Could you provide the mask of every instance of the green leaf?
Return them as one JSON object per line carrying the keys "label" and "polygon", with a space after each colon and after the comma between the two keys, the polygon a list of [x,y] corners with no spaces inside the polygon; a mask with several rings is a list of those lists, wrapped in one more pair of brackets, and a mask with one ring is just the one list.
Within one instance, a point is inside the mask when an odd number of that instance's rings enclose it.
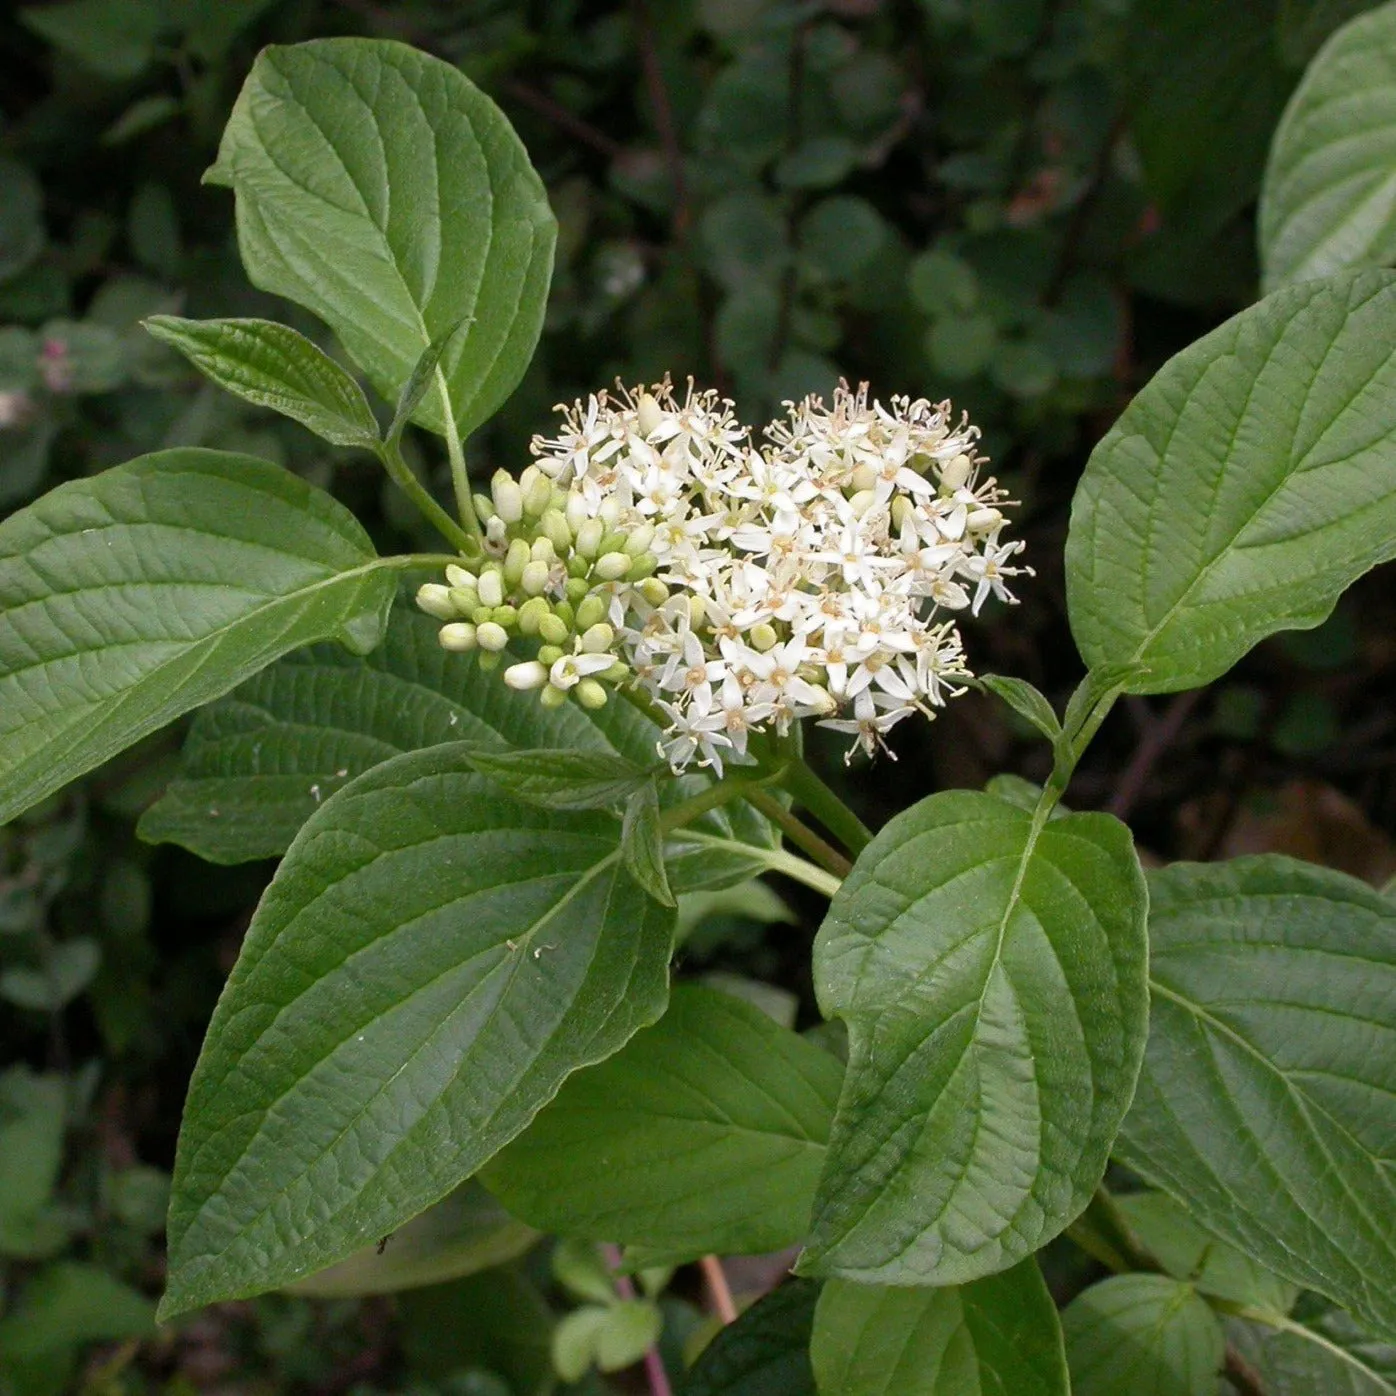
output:
{"label": "green leaf", "polygon": [[43,1258],[61,1248],[69,1232],[49,1205],[60,1172],[66,1113],[66,1091],[61,1076],[33,1076],[24,1068],[12,1067],[0,1077],[0,1255],[25,1259]]}
{"label": "green leaf", "polygon": [[1288,287],[1240,314],[1168,361],[1094,450],[1076,493],[1066,551],[1068,601],[1073,635],[1089,666],[1136,662],[1148,670],[1126,686],[1135,693],[1167,692],[1199,686],[1220,675],[1259,640],[1280,629],[1313,627],[1327,617],[1345,586],[1396,552],[1396,364],[1389,347],[1396,330],[1396,276],[1371,272]]}
{"label": "green leaf", "polygon": [[842,1072],[838,1061],[737,998],[692,984],[675,990],[666,1016],[606,1062],[573,1076],[534,1124],[485,1167],[482,1178],[512,1212],[543,1229],[644,1247],[678,1261],[709,1253],[761,1253],[792,1244],[804,1236]]}
{"label": "green leaf", "polygon": [[557,228],[540,181],[515,133],[498,108],[455,67],[405,45],[384,40],[337,38],[263,49],[243,87],[206,180],[235,190],[240,251],[249,277],[260,288],[288,297],[325,319],[386,401],[396,401],[424,350],[467,321],[438,364],[437,390],[424,398],[413,419],[435,431],[465,436],[494,412],[521,378],[540,333]]}
{"label": "green leaf", "polygon": [[647,1349],[657,1341],[663,1326],[662,1315],[657,1306],[648,1300],[637,1298],[618,1302],[605,1311],[604,1318],[595,1336],[595,1360],[599,1371],[608,1372],[621,1370],[639,1361]]}
{"label": "green leaf", "polygon": [[[512,796],[544,808],[576,810],[613,807],[653,781],[652,773],[623,757],[597,751],[555,748],[527,750],[473,750],[467,758],[472,768],[501,785]],[[530,707],[537,707],[536,700],[530,699]]]}
{"label": "green leaf", "polygon": [[1278,1275],[1327,1294],[1389,1337],[1396,1337],[1396,1161],[1392,1158],[1391,1100],[1396,1088],[1396,905],[1356,879],[1275,855],[1216,865],[1177,864],[1151,877],[1152,1020],[1145,1062],[1136,1098],[1115,1148],[1120,1160],[1179,1200],[1200,1225]]}
{"label": "green leaf", "polygon": [[824,1285],[815,1313],[811,1358],[820,1392],[827,1396],[978,1396],[987,1391],[1023,1396],[1067,1396],[1070,1391],[1062,1333],[1052,1298],[1033,1259],[965,1286],[897,1288],[832,1280]]}
{"label": "green leaf", "polygon": [[446,330],[423,349],[399,395],[386,439],[394,444],[398,441],[429,390],[434,385],[440,360],[453,339],[466,322],[462,321]]}
{"label": "green leaf", "polygon": [[169,1230],[170,1278],[163,1314],[280,1285],[344,1259],[370,1240],[387,1234],[461,1183],[526,1125],[575,1069],[606,1058],[664,1010],[673,917],[631,883],[621,869],[615,821],[602,814],[551,814],[507,799],[467,765],[459,743],[393,758],[344,788],[300,831],[259,907],[211,1025],[191,1086],[178,1151]]}
{"label": "green leaf", "polygon": [[392,594],[391,560],[379,560],[354,516],[329,496],[279,468],[244,455],[183,448],[146,456],[93,477],[67,483],[0,523],[0,824],[184,712],[219,695],[299,645],[333,637],[362,651],[380,640]]}
{"label": "green leaf", "polygon": [[160,314],[142,322],[155,338],[176,348],[215,383],[242,398],[285,414],[334,444],[374,450],[378,441],[378,425],[359,384],[318,346],[288,326],[260,319],[191,320]]}
{"label": "green leaf", "polygon": [[[43,194],[39,182],[29,168],[6,155],[0,155],[0,283],[20,273],[38,257],[44,246],[45,234],[42,216]],[[15,333],[10,327],[5,333]]]}
{"label": "green leaf", "polygon": [[836,895],[815,942],[814,983],[824,1013],[848,1021],[851,1053],[801,1270],[877,1284],[962,1284],[1013,1265],[1059,1233],[1085,1206],[1102,1175],[1110,1145],[1133,1092],[1146,1029],[1146,890],[1127,828],[1104,814],[1072,814],[1052,821],[990,795],[960,790],[931,796],[889,822],[866,849]]}
{"label": "green leaf", "polygon": [[1240,1320],[1228,1322],[1228,1333],[1246,1360],[1259,1373],[1266,1396],[1396,1396],[1396,1346],[1373,1337],[1346,1312],[1311,1294],[1302,1300],[1295,1320],[1286,1320],[1282,1329]]}
{"label": "green leaf", "polygon": [[534,1229],[510,1216],[478,1183],[469,1181],[392,1233],[373,1242],[337,1264],[293,1283],[288,1290],[312,1298],[342,1298],[387,1293],[437,1284],[476,1273],[519,1257],[540,1238]]}
{"label": "green leaf", "polygon": [[1073,1396],[1216,1396],[1226,1345],[1219,1321],[1191,1285],[1159,1275],[1131,1274],[1112,1277],[1082,1292],[1062,1314]]}
{"label": "green leaf", "polygon": [[14,966],[0,973],[0,998],[20,1007],[39,1012],[57,1012],[78,997],[91,983],[100,965],[101,952],[97,942],[88,937],[53,944],[45,951],[42,964],[37,968]]}
{"label": "green leaf", "polygon": [[97,1266],[64,1261],[46,1266],[30,1281],[11,1310],[0,1321],[0,1362],[28,1362],[56,1349],[70,1348],[89,1341],[148,1336],[154,1329],[154,1306],[150,1301]]}
{"label": "green leaf", "polygon": [[1003,700],[1016,712],[1035,727],[1050,741],[1055,742],[1061,734],[1061,724],[1047,699],[1033,685],[1019,678],[989,674],[980,677],[980,683]]}
{"label": "green leaf", "polygon": [[552,1360],[554,1368],[562,1380],[570,1383],[579,1381],[595,1363],[599,1336],[609,1314],[609,1307],[588,1304],[580,1307],[565,1315],[552,1332]]}
{"label": "green leaf", "polygon": [[408,1292],[396,1300],[403,1346],[412,1374],[444,1383],[462,1369],[482,1369],[505,1377],[512,1396],[546,1396],[556,1385],[549,1353],[553,1314],[535,1287],[512,1267],[503,1267],[444,1284]]}
{"label": "green leaf", "polygon": [[119,81],[137,77],[153,60],[156,40],[169,21],[165,5],[148,3],[133,6],[126,0],[70,0],[64,3],[23,8],[18,15],[26,27],[101,77]]}
{"label": "green leaf", "polygon": [[809,1350],[819,1285],[809,1280],[788,1279],[740,1314],[736,1321],[720,1330],[698,1357],[680,1390],[680,1396],[815,1396],[816,1391]]}
{"label": "green leaf", "polygon": [[[320,646],[288,656],[197,716],[187,741],[181,774],[139,822],[141,838],[179,843],[211,862],[232,863],[280,856],[309,816],[342,784],[394,755],[444,742],[467,741],[466,760],[495,779],[507,768],[520,777],[519,764],[533,771],[523,788],[509,792],[532,803],[553,799],[537,766],[537,749],[569,753],[582,763],[564,766],[569,782],[590,770],[587,759],[625,760],[634,771],[654,762],[657,729],[628,704],[615,703],[593,716],[570,704],[552,711],[479,669],[475,656],[445,653],[437,642],[438,623],[406,606],[393,610],[384,644],[363,658],[335,646]],[[712,811],[668,844],[668,874],[674,891],[729,886],[764,870],[777,835],[763,817],[744,804]],[[697,775],[664,782],[664,803],[689,797],[711,782]],[[601,788],[589,786],[588,802]]]}
{"label": "green leaf", "polygon": [[1396,257],[1396,5],[1386,4],[1351,20],[1323,46],[1288,103],[1272,143],[1262,191],[1259,220],[1259,242],[1266,289],[1359,267],[1389,265]]}
{"label": "green leaf", "polygon": [[660,809],[656,782],[651,778],[641,785],[630,798],[625,809],[621,839],[622,857],[631,876],[651,896],[666,906],[677,906],[667,877],[664,858],[664,835],[660,820]]}
{"label": "green leaf", "polygon": [[1216,1241],[1188,1215],[1187,1211],[1164,1193],[1148,1191],[1116,1196],[1114,1202],[1131,1230],[1171,1276],[1192,1282],[1200,1293],[1282,1314],[1287,1312],[1298,1296],[1298,1287],[1278,1277],[1226,1244]]}

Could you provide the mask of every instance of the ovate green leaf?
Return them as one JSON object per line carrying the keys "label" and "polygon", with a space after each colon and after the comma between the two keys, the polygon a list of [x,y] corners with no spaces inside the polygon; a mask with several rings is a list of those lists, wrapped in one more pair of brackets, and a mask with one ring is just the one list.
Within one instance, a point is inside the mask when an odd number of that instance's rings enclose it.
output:
{"label": "ovate green leaf", "polygon": [[1074,1396],[1215,1396],[1226,1345],[1219,1321],[1191,1285],[1160,1275],[1131,1274],[1112,1277],[1083,1292],[1064,1310],[1063,1323]]}
{"label": "ovate green leaf", "polygon": [[531,1126],[486,1167],[482,1178],[512,1212],[540,1227],[570,1235],[640,1245],[682,1261],[705,1253],[760,1253],[793,1244],[804,1236],[842,1072],[837,1060],[741,1000],[705,987],[678,988],[664,1017],[609,1060],[572,1077]]}
{"label": "ovate green leaf", "polygon": [[442,1283],[505,1263],[521,1255],[539,1239],[537,1231],[514,1218],[476,1182],[469,1181],[392,1233],[377,1240],[335,1265],[288,1285],[292,1292],[315,1298],[338,1298],[387,1293]]}
{"label": "ovate green leaf", "polygon": [[673,917],[633,884],[620,867],[617,821],[605,815],[551,813],[510,801],[469,768],[457,743],[386,761],[329,800],[299,833],[259,907],[214,1018],[190,1090],[177,1158],[169,1231],[170,1277],[165,1313],[281,1285],[332,1264],[391,1231],[457,1186],[527,1124],[573,1070],[607,1057],[664,1010]]}
{"label": "ovate green leaf", "polygon": [[1015,1264],[1057,1234],[1082,1210],[1101,1177],[1111,1143],[1134,1089],[1146,1026],[1145,888],[1127,829],[1106,815],[1074,814],[1049,822],[989,794],[952,792],[931,796],[890,822],[866,849],[835,897],[815,944],[815,986],[823,1010],[848,1022],[851,1052],[802,1269],[875,1284],[961,1284]]}
{"label": "ovate green leaf", "polygon": [[318,346],[288,326],[260,319],[229,319],[198,321],[160,314],[143,321],[150,334],[180,351],[213,382],[247,400],[289,416],[331,443],[372,449],[378,439],[378,426],[360,385]]}
{"label": "ovate green leaf", "polygon": [[625,809],[622,831],[622,853],[627,869],[638,884],[663,905],[675,906],[676,902],[666,874],[664,851],[664,835],[660,820],[660,808],[656,782],[652,779],[645,781],[630,797]]}
{"label": "ovate green leaf", "polygon": [[380,639],[394,583],[354,516],[327,495],[278,467],[241,455],[185,448],[148,455],[89,479],[69,482],[0,523],[0,823],[180,714],[221,694],[294,647],[332,637],[365,651]]}
{"label": "ovate green leaf", "polygon": [[1228,1322],[1228,1333],[1252,1368],[1258,1372],[1267,1396],[1396,1396],[1396,1346],[1372,1336],[1348,1313],[1315,1295],[1306,1295],[1293,1317],[1280,1328],[1236,1319]]}
{"label": "ovate green leaf", "polygon": [[743,1312],[735,1322],[722,1329],[702,1351],[681,1388],[681,1396],[815,1396],[816,1390],[810,1360],[811,1329],[820,1286],[808,1280],[787,1280]]}
{"label": "ovate green leaf", "polygon": [[965,1286],[898,1288],[833,1280],[824,1285],[816,1311],[810,1354],[821,1396],[980,1396],[986,1392],[1010,1393],[1014,1396],[1067,1396],[1070,1391],[1062,1333],[1053,1301],[1033,1259]]}
{"label": "ovate green leaf", "polygon": [[1266,289],[1360,267],[1389,265],[1396,257],[1396,4],[1385,4],[1352,19],[1324,45],[1289,102],[1274,136],[1262,190],[1258,234]]}
{"label": "ovate green leaf", "polygon": [[1396,281],[1391,274],[1371,272],[1290,286],[1240,314],[1171,359],[1138,396],[1092,453],[1074,500],[1066,557],[1070,626],[1089,666],[1137,663],[1145,670],[1127,683],[1127,692],[1166,692],[1198,686],[1220,675],[1259,640],[1280,629],[1313,627],[1326,618],[1346,585],[1396,552]]}
{"label": "ovate green leaf", "polygon": [[510,795],[545,808],[566,809],[602,808],[617,805],[653,779],[652,772],[620,756],[596,751],[543,748],[524,750],[482,750],[469,754],[471,767],[496,781]]}
{"label": "ovate green leaf", "polygon": [[326,39],[262,50],[237,101],[208,180],[236,191],[239,245],[249,277],[258,287],[289,297],[325,319],[386,401],[396,401],[424,350],[465,320],[438,366],[438,389],[424,397],[413,419],[435,430],[466,434],[491,414],[518,383],[538,338],[551,272],[556,226],[540,181],[505,116],[457,68],[403,44],[381,40]]}
{"label": "ovate green leaf", "polygon": [[1349,877],[1275,855],[1216,865],[1176,864],[1151,878],[1152,1017],[1145,1067],[1115,1151],[1122,1161],[1178,1199],[1203,1227],[1277,1274],[1331,1296],[1388,1337],[1396,1337],[1396,1111],[1396,904]]}

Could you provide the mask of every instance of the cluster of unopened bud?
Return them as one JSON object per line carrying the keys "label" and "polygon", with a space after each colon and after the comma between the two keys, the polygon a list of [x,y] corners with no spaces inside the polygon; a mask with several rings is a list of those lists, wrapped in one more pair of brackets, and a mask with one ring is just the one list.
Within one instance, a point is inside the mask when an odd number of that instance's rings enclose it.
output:
{"label": "cluster of unopened bud", "polygon": [[670,589],[653,576],[659,561],[649,549],[655,526],[645,523],[627,530],[616,527],[619,509],[604,499],[593,513],[580,495],[566,493],[536,466],[528,466],[517,480],[502,469],[492,478],[490,495],[476,495],[474,503],[484,534],[484,558],[446,566],[446,584],[428,583],[417,591],[418,607],[442,622],[439,641],[450,652],[478,651],[481,669],[497,669],[512,640],[536,645],[536,657],[509,665],[502,676],[508,685],[520,691],[536,690],[544,707],[558,707],[570,697],[592,710],[608,702],[607,687],[629,678],[630,668],[615,652],[616,634],[608,619],[617,590],[635,588],[653,605],[663,604]]}

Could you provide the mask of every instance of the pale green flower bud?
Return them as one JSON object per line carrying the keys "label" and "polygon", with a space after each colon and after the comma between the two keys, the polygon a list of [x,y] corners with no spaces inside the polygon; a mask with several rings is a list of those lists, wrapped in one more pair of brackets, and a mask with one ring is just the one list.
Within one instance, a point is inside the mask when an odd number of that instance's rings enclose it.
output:
{"label": "pale green flower bud", "polygon": [[557,646],[564,644],[570,633],[570,629],[563,619],[550,612],[545,615],[540,615],[538,622],[538,635],[550,645]]}
{"label": "pale green flower bud", "polygon": [[555,546],[550,538],[545,535],[534,539],[531,546],[530,553],[531,560],[551,564],[557,559],[557,552]]}
{"label": "pale green flower bud", "polygon": [[617,660],[611,667],[601,673],[600,678],[611,683],[621,683],[630,677],[631,671],[630,666],[623,661]]}
{"label": "pale green flower bud", "polygon": [[583,653],[599,654],[608,651],[614,643],[616,633],[608,623],[600,621],[587,628],[581,637],[580,648]]}
{"label": "pale green flower bud", "polygon": [[613,496],[606,496],[602,500],[597,511],[599,517],[607,528],[615,528],[619,521],[622,507],[619,499]]}
{"label": "pale green flower bud", "polygon": [[476,588],[472,587],[452,587],[449,592],[456,616],[465,617],[471,616],[480,605],[479,597]]}
{"label": "pale green flower bud", "polygon": [[998,509],[990,507],[984,507],[969,511],[966,521],[966,527],[970,530],[978,532],[989,532],[1000,525],[1003,521],[1003,514]]}
{"label": "pale green flower bud", "polygon": [[585,582],[590,570],[590,564],[588,560],[575,552],[568,560],[566,567],[569,578],[580,580],[588,590],[590,585]]}
{"label": "pale green flower bud", "polygon": [[541,626],[545,618],[551,618],[551,610],[546,598],[535,595],[528,600],[519,608],[518,619],[518,628],[521,634],[528,637],[539,635]]}
{"label": "pale green flower bud", "polygon": [[465,587],[474,588],[476,584],[476,573],[454,564],[448,564],[445,569],[446,580],[452,587]]}
{"label": "pale green flower bud", "polygon": [[593,679],[584,679],[576,685],[574,692],[577,700],[581,706],[589,710],[599,710],[606,705],[608,698],[608,692],[602,684]]}
{"label": "pale green flower bud", "polygon": [[652,576],[642,578],[639,582],[637,589],[647,603],[656,608],[662,606],[669,598],[669,589],[666,584]]}
{"label": "pale green flower bud", "polygon": [[514,539],[510,544],[503,565],[504,581],[510,589],[517,587],[521,581],[524,569],[528,565],[531,556],[529,544],[521,539]]}
{"label": "pale green flower bud", "polygon": [[511,604],[507,603],[492,609],[491,620],[507,629],[514,627],[517,623],[519,611]]}
{"label": "pale green flower bud", "polygon": [[645,523],[633,528],[622,545],[622,550],[632,557],[637,557],[648,550],[657,530],[653,524]]}
{"label": "pale green flower bud", "polygon": [[492,619],[494,608],[487,605],[477,605],[470,614],[470,619],[477,625],[482,624]]}
{"label": "pale green flower bud", "polygon": [[438,636],[442,648],[450,652],[469,652],[477,647],[477,626],[464,622],[457,622],[442,626]]}
{"label": "pale green flower bud", "polygon": [[439,620],[448,621],[454,620],[457,615],[457,611],[451,600],[451,593],[449,588],[439,584],[428,583],[421,586],[416,595],[416,601],[419,608],[429,615]]}
{"label": "pale green flower bud", "polygon": [[570,551],[573,541],[573,532],[566,518],[558,510],[550,509],[541,517],[540,526],[560,557]]}
{"label": "pale green flower bud", "polygon": [[477,589],[481,604],[493,607],[503,603],[504,595],[503,579],[497,564],[492,564],[488,570],[482,572],[478,581]]}
{"label": "pale green flower bud", "polygon": [[478,652],[477,664],[480,670],[485,673],[490,673],[497,669],[502,662],[502,655],[497,652],[482,650]]}
{"label": "pale green flower bud", "polygon": [[851,482],[856,492],[870,491],[874,489],[877,481],[877,471],[873,466],[864,463],[857,466],[852,473]]}
{"label": "pale green flower bud", "polygon": [[540,646],[537,656],[540,662],[550,666],[563,656],[565,652],[561,646],[556,644],[547,644]]}
{"label": "pale green flower bud", "polygon": [[550,564],[544,561],[531,561],[522,569],[519,585],[525,594],[536,599],[540,598],[547,586],[551,570]]}
{"label": "pale green flower bud", "polygon": [[753,626],[749,634],[749,638],[752,645],[758,652],[766,652],[778,643],[779,637],[774,628],[769,623],[761,622]]}
{"label": "pale green flower bud", "polygon": [[575,550],[579,556],[588,560],[596,559],[600,552],[600,548],[605,532],[605,527],[601,519],[592,517],[585,520],[576,532]]}
{"label": "pale green flower bud", "polygon": [[569,633],[575,622],[575,609],[572,603],[565,599],[554,601],[552,608],[554,614],[568,627]]}
{"label": "pale green flower bud", "polygon": [[651,576],[658,566],[659,561],[655,554],[646,552],[635,557],[627,575],[630,582],[635,583]]}
{"label": "pale green flower bud", "polygon": [[606,604],[602,597],[594,594],[586,594],[576,606],[576,627],[583,633],[606,617],[607,610]]}
{"label": "pale green flower bud", "polygon": [[488,495],[476,493],[471,497],[478,518],[483,521],[490,519],[494,513],[493,499]]}
{"label": "pale green flower bud", "polygon": [[565,585],[565,595],[568,601],[576,607],[590,592],[590,583],[583,577],[575,577],[570,577]]}
{"label": "pale green flower bud", "polygon": [[664,413],[657,401],[650,393],[646,392],[640,395],[637,405],[637,423],[641,435],[647,438],[653,434],[664,421]]}
{"label": "pale green flower bud", "polygon": [[622,579],[632,570],[632,560],[625,552],[609,552],[602,555],[596,562],[593,570],[596,576],[604,581],[613,581]]}
{"label": "pale green flower bud", "polygon": [[700,626],[706,621],[706,605],[703,597],[696,594],[691,594],[688,599],[690,615],[690,622],[692,626]]}
{"label": "pale green flower bud", "polygon": [[628,540],[628,534],[618,530],[608,530],[603,537],[598,551],[599,555],[625,550],[625,545]]}
{"label": "pale green flower bud", "polygon": [[961,453],[945,464],[940,473],[940,484],[947,493],[952,493],[966,484],[972,472],[972,463],[969,455]]}
{"label": "pale green flower bud", "polygon": [[529,691],[540,688],[548,681],[548,669],[543,663],[533,660],[512,665],[503,672],[504,682],[510,687],[519,691]]}
{"label": "pale green flower bud", "polygon": [[476,639],[481,648],[487,651],[494,652],[502,651],[508,644],[508,635],[503,626],[493,621],[488,621],[478,626],[476,632]]}
{"label": "pale green flower bud", "polygon": [[518,482],[506,471],[499,469],[491,479],[491,492],[495,513],[507,524],[519,523],[523,515],[523,494]]}
{"label": "pale green flower bud", "polygon": [[540,690],[539,700],[544,709],[557,709],[564,705],[567,700],[567,692],[550,684]]}
{"label": "pale green flower bud", "polygon": [[525,515],[530,518],[539,518],[550,506],[552,495],[552,483],[536,466],[529,466],[522,472],[519,483],[522,495],[522,502]]}
{"label": "pale green flower bud", "polygon": [[895,530],[900,531],[908,517],[913,514],[915,506],[912,500],[906,495],[899,495],[892,501],[891,512],[892,523]]}
{"label": "pale green flower bud", "polygon": [[565,521],[574,536],[591,516],[591,510],[583,496],[577,492],[568,496],[564,507]]}
{"label": "pale green flower bud", "polygon": [[861,519],[876,503],[876,493],[871,487],[857,491],[849,500],[849,507],[854,516]]}

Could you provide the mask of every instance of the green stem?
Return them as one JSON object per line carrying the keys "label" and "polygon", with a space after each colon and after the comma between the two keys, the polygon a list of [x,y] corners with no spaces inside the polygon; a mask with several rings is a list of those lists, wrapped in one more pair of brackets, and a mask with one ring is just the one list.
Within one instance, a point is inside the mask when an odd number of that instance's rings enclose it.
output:
{"label": "green stem", "polygon": [[746,794],[747,801],[779,826],[788,838],[824,868],[841,880],[852,871],[852,863],[842,854],[764,789],[754,788]]}
{"label": "green stem", "polygon": [[379,444],[378,455],[389,476],[431,524],[451,543],[468,555],[479,554],[478,538],[462,528],[430,494],[407,465],[396,441],[384,441]]}
{"label": "green stem", "polygon": [[477,539],[481,538],[481,528],[475,512],[463,449],[450,401],[447,383],[443,372],[438,365],[436,372],[436,381],[445,421],[445,436],[457,509],[461,522],[467,531]]}
{"label": "green stem", "polygon": [[874,836],[856,815],[801,757],[795,757],[787,766],[781,781],[793,798],[840,840],[856,859]]}
{"label": "green stem", "polygon": [[750,794],[753,784],[751,777],[729,776],[666,810],[660,820],[661,830],[667,834],[688,824],[713,809]]}
{"label": "green stem", "polygon": [[683,839],[717,849],[738,854],[762,865],[764,870],[778,872],[818,892],[827,898],[832,898],[841,885],[841,879],[819,867],[783,849],[762,848],[740,841],[686,828],[683,832]]}

